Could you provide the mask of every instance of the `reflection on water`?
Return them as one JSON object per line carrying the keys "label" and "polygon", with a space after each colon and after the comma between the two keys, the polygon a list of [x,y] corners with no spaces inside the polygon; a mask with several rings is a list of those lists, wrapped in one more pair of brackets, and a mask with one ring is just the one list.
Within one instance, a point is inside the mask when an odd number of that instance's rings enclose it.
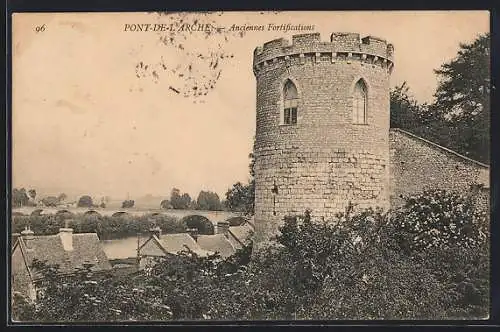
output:
{"label": "reflection on water", "polygon": [[[104,250],[109,259],[119,259],[131,257],[136,257],[137,253],[138,240],[137,235],[133,237],[129,237],[111,240],[101,240]],[[218,221],[222,221],[236,215],[235,213],[222,211],[208,211],[186,210],[164,210],[163,213],[168,215],[172,215],[181,218],[188,215],[198,214],[206,216],[209,219],[216,225]],[[147,240],[148,236],[146,233],[139,236],[139,244],[142,245]]]}
{"label": "reflection on water", "polygon": [[[126,238],[111,240],[102,240],[103,248],[109,260],[110,259],[115,259],[122,258],[135,257],[137,253],[137,249],[138,237],[126,237]],[[140,244],[144,243],[147,239],[146,235],[142,235],[139,239]]]}

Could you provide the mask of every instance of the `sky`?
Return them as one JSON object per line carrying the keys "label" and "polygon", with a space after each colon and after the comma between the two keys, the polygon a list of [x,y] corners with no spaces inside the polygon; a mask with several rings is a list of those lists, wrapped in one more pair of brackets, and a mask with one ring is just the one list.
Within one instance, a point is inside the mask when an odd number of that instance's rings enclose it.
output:
{"label": "sky", "polygon": [[[394,12],[366,12],[233,12],[202,14],[112,13],[16,13],[13,18],[12,115],[13,187],[34,188],[43,195],[67,193],[70,197],[88,193],[96,198],[107,196],[114,198],[138,197],[146,194],[168,196],[174,186],[196,198],[200,190],[212,190],[222,197],[235,181],[247,182],[249,176],[248,167],[255,129],[255,80],[252,70],[252,58],[255,47],[275,38],[290,38],[295,33],[319,32],[325,42],[332,32],[354,32],[381,37],[394,45],[394,68],[391,79],[391,87],[406,81],[418,102],[432,102],[438,79],[433,71],[456,56],[460,43],[472,42],[478,35],[489,31],[489,15],[488,11]],[[287,24],[315,26],[313,31],[268,31],[269,24]],[[188,31],[184,23],[210,23],[212,27],[225,28],[218,32]],[[264,31],[230,31],[233,25],[264,25]],[[153,31],[158,29],[162,23],[173,31]]]}

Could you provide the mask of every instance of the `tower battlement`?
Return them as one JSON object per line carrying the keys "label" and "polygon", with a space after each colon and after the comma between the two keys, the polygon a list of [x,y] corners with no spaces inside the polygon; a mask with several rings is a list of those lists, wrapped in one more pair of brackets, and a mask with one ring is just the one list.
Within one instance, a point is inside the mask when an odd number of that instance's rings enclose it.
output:
{"label": "tower battlement", "polygon": [[364,63],[381,66],[391,71],[393,67],[393,55],[394,49],[393,45],[381,38],[373,36],[368,36],[361,38],[358,33],[351,33],[335,32],[330,35],[329,41],[322,41],[320,33],[301,34],[292,36],[292,41],[282,38],[269,41],[258,47],[254,51],[253,68],[256,75],[263,69],[270,64],[280,63],[294,59],[300,59],[299,63],[303,63],[307,59],[311,58],[315,61],[325,61],[333,63],[337,61],[360,61]]}

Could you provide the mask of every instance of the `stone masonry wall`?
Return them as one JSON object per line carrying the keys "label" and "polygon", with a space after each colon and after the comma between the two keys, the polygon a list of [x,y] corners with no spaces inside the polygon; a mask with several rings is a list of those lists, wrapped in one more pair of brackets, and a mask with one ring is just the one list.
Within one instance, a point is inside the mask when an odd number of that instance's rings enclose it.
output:
{"label": "stone masonry wall", "polygon": [[[344,210],[350,200],[361,207],[376,206],[389,207],[389,78],[392,67],[392,49],[383,41],[374,37],[359,39],[359,34],[334,34],[330,43],[321,42],[318,34],[294,36],[291,46],[282,38],[265,44],[263,48],[257,48],[254,55],[254,71],[257,82],[257,104],[255,154],[256,158],[255,171],[255,217],[257,238],[271,235],[286,215],[303,213],[306,208],[311,209],[313,218],[330,218],[336,213]],[[280,120],[283,104],[283,86],[288,79],[296,85],[299,96],[297,125],[281,125]],[[366,85],[368,93],[367,124],[352,124],[354,86],[361,78]],[[274,183],[278,192],[273,194]]]}
{"label": "stone masonry wall", "polygon": [[400,195],[416,194],[428,189],[442,189],[459,193],[465,193],[469,191],[472,184],[481,184],[485,187],[477,194],[478,204],[484,207],[489,206],[489,167],[483,164],[460,155],[431,142],[427,141],[412,134],[398,129],[390,129],[390,143],[391,205],[396,207],[404,202]]}

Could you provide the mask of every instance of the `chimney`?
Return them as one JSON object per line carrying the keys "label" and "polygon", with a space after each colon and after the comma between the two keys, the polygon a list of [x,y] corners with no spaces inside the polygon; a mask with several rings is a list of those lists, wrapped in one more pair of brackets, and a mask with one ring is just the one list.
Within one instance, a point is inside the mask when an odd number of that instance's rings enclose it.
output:
{"label": "chimney", "polygon": [[150,228],[150,234],[151,236],[155,235],[157,238],[161,238],[161,236],[162,232],[160,227],[158,226],[157,226]]}
{"label": "chimney", "polygon": [[21,236],[24,242],[26,247],[28,250],[32,249],[32,241],[34,238],[34,233],[30,228],[28,225],[21,233]]}
{"label": "chimney", "polygon": [[228,235],[230,223],[226,221],[221,221],[217,223],[217,234],[223,234],[227,237]]}
{"label": "chimney", "polygon": [[187,231],[194,240],[197,241],[198,237],[198,229],[194,228],[191,228],[187,229]]}
{"label": "chimney", "polygon": [[59,234],[63,247],[65,251],[72,251],[73,249],[73,229],[69,227],[70,221],[73,221],[70,219],[66,219],[65,222],[65,227],[59,229]]}

